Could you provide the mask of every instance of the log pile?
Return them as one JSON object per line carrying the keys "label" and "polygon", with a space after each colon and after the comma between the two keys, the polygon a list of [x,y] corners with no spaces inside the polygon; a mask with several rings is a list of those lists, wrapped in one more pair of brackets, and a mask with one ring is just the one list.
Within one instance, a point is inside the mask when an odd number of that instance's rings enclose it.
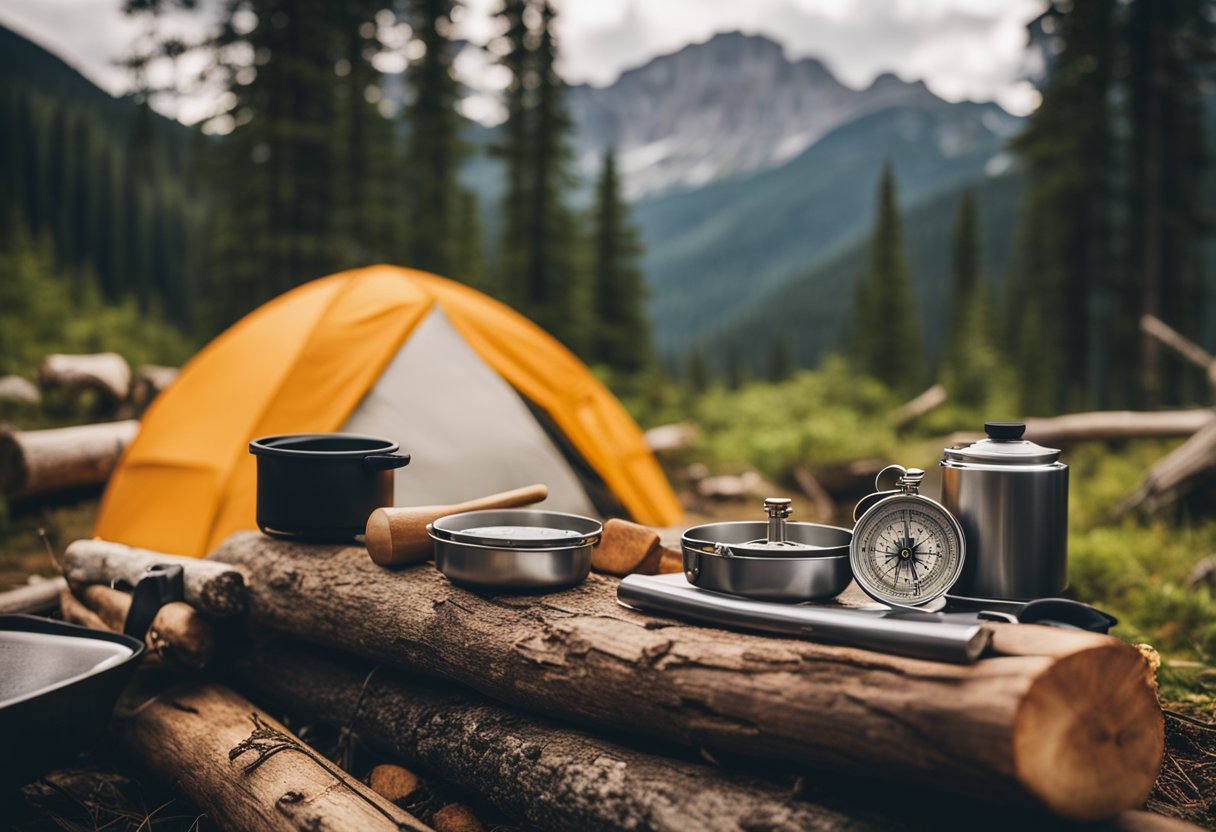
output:
{"label": "log pile", "polygon": [[[943,803],[963,825],[991,815],[993,802],[1029,825],[1053,816],[1100,821],[1141,805],[1155,779],[1162,752],[1162,719],[1148,665],[1137,650],[1108,636],[992,623],[994,655],[970,666],[946,665],[793,639],[762,637],[696,627],[627,610],[615,602],[615,580],[594,575],[579,587],[539,596],[488,596],[453,587],[427,563],[390,571],[374,565],[363,547],[290,543],[251,533],[237,533],[198,566],[242,578],[243,634],[222,644],[235,688],[265,707],[353,732],[378,752],[466,787],[503,812],[544,829],[915,829],[942,820]],[[300,742],[259,712],[257,726],[248,722],[252,708],[226,687],[192,683],[160,690],[123,722],[122,739],[133,756],[170,775],[190,797],[233,828],[290,829],[334,811],[377,829],[343,779],[317,761],[311,748],[273,756],[297,763],[252,786],[225,755]],[[121,603],[96,583],[167,557],[96,540],[73,543],[64,612],[96,626],[116,626]],[[428,816],[436,829],[481,827],[465,807],[449,806]],[[381,794],[398,800],[416,788],[394,767],[371,780]],[[620,545],[662,563],[665,548],[652,537],[635,546],[617,529]],[[867,809],[867,790],[880,780],[893,799]],[[1147,829],[1145,817],[1123,813],[1118,828]],[[924,801],[924,789],[954,791],[949,799]]]}
{"label": "log pile", "polygon": [[23,431],[0,427],[0,494],[10,500],[27,499],[69,490],[101,486],[106,482],[123,452],[139,431],[138,421],[128,420],[45,430]]}

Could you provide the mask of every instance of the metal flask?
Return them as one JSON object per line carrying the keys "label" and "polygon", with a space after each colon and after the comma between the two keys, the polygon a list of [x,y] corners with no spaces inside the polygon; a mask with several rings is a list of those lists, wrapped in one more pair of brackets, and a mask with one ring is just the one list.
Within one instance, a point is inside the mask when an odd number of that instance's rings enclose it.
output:
{"label": "metal flask", "polygon": [[1027,600],[1058,595],[1067,585],[1067,538],[1068,466],[1059,461],[1060,451],[1021,439],[1026,427],[1023,423],[992,422],[984,424],[988,438],[965,446],[946,448],[942,462],[942,504],[959,520],[964,532],[968,553],[962,574],[950,594],[984,599]]}

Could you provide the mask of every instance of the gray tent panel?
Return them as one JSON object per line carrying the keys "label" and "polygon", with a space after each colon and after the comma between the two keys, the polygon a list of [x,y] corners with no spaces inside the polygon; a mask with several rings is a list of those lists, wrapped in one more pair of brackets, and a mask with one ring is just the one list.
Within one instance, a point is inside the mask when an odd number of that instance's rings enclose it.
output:
{"label": "gray tent panel", "polygon": [[411,464],[396,473],[395,504],[401,506],[456,502],[538,482],[548,485],[550,497],[543,505],[547,509],[595,516],[596,512],[578,477],[517,392],[476,354],[436,306],[417,327],[345,425],[343,430],[393,438],[413,457]]}

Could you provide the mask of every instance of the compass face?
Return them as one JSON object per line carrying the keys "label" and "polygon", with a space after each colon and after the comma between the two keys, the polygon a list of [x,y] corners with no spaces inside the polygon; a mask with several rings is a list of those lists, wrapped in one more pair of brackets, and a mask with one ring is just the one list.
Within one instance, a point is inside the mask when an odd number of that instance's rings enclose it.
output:
{"label": "compass face", "polygon": [[865,513],[855,526],[851,552],[851,563],[856,580],[867,593],[878,600],[897,605],[920,605],[945,595],[958,578],[962,567],[964,547],[961,529],[953,517],[942,507],[930,499],[918,496],[898,495],[882,500]]}

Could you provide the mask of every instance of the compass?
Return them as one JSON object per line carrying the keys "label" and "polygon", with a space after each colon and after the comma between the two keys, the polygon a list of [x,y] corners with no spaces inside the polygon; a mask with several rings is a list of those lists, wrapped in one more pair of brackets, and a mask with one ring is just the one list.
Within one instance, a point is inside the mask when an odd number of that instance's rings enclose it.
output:
{"label": "compass", "polygon": [[918,493],[924,470],[893,465],[880,472],[875,482],[877,489],[884,474],[895,469],[900,473],[896,489],[869,495],[859,502],[855,514],[856,521],[850,551],[850,563],[855,580],[871,598],[894,607],[921,607],[945,596],[961,574],[965,552],[965,542],[960,524],[941,504]]}

